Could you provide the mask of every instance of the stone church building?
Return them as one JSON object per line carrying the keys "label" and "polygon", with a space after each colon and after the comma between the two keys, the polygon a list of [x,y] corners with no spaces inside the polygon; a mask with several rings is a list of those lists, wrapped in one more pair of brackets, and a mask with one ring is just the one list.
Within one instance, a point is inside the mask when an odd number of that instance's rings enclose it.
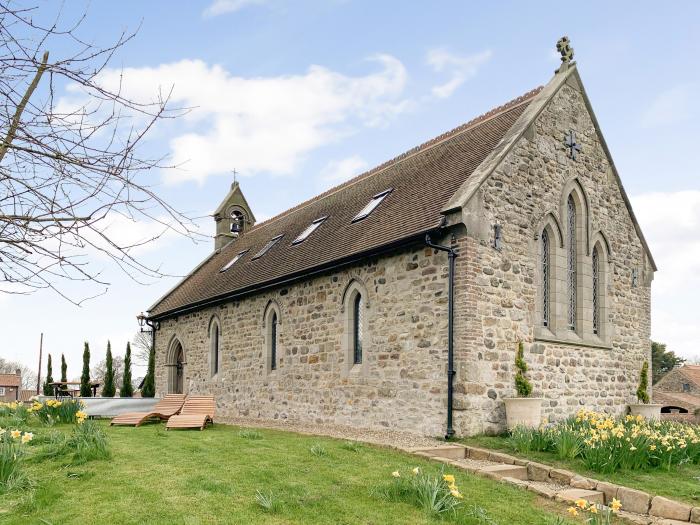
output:
{"label": "stone church building", "polygon": [[215,251],[149,310],[149,320],[155,325],[157,391],[214,394],[220,417],[243,417],[395,429],[435,436],[445,434],[450,424],[458,435],[502,431],[505,421],[503,398],[514,395],[514,360],[519,341],[523,342],[535,397],[543,397],[543,415],[554,421],[585,407],[619,414],[634,398],[642,362],[650,359],[650,286],[656,268],[599,127],[575,64],[563,52],[562,65],[550,82],[267,221],[258,223],[236,182],[216,212]]}

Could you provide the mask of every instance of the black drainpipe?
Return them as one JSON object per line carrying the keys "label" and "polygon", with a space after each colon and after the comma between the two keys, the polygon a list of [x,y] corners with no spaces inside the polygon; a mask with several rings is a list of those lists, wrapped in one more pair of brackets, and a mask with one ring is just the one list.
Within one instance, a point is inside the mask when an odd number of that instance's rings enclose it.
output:
{"label": "black drainpipe", "polygon": [[454,369],[454,339],[453,335],[454,329],[454,280],[455,260],[458,255],[452,247],[432,243],[429,232],[424,239],[427,246],[437,250],[447,252],[449,266],[448,281],[448,368],[447,373],[448,377],[447,392],[447,427],[445,437],[448,440],[454,436],[455,432],[453,426],[453,380],[456,373]]}

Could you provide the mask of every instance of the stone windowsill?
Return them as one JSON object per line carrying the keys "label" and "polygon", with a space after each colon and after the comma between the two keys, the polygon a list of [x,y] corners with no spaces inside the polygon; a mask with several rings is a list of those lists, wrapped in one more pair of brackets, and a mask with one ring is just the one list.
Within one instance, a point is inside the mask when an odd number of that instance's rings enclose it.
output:
{"label": "stone windowsill", "polygon": [[568,346],[592,348],[608,350],[613,350],[611,345],[599,340],[576,340],[562,339],[555,336],[537,335],[535,338],[535,342],[551,343]]}

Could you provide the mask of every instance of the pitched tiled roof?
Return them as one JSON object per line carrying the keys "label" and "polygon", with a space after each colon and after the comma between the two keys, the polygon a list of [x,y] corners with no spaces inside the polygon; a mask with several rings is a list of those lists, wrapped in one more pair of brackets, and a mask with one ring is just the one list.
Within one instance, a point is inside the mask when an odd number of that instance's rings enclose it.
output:
{"label": "pitched tiled roof", "polygon": [[700,406],[700,397],[687,393],[654,392],[653,397],[653,402],[667,406],[676,406],[685,408],[691,411]]}
{"label": "pitched tiled roof", "polygon": [[0,374],[0,386],[6,386],[4,387],[15,386],[20,386],[20,376],[16,374]]}
{"label": "pitched tiled roof", "polygon": [[681,374],[687,378],[696,385],[700,387],[700,365],[684,365],[678,369]]}
{"label": "pitched tiled roof", "polygon": [[[150,309],[150,315],[156,317],[175,313],[185,308],[194,308],[206,302],[253,290],[257,287],[295,276],[419,236],[439,226],[442,220],[441,209],[460,186],[497,145],[541,88],[537,88],[520,97],[397,157],[351,180],[250,229],[239,238],[212,255]],[[366,219],[353,224],[352,219],[375,195],[389,188],[394,189],[377,209]],[[290,244],[313,221],[324,216],[329,217],[308,239],[297,245]],[[271,239],[279,235],[285,235],[264,257],[253,260],[253,256]],[[226,272],[218,271],[237,254],[245,250],[250,250]]]}

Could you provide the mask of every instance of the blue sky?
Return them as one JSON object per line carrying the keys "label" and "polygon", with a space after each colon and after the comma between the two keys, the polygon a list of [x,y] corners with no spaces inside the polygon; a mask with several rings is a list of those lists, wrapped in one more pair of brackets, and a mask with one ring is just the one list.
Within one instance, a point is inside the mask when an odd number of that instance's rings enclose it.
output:
{"label": "blue sky", "polygon": [[[443,2],[354,1],[214,0],[201,2],[92,2],[81,35],[97,43],[111,43],[123,29],[141,28],[138,35],[115,58],[103,81],[111,83],[123,67],[126,90],[135,97],[151,99],[158,88],[173,89],[173,103],[194,108],[185,118],[159,126],[146,146],[148,152],[169,154],[181,169],[150,173],[148,181],[177,208],[199,218],[203,234],[213,234],[213,220],[208,217],[228,190],[234,168],[257,218],[262,220],[550,80],[557,63],[555,41],[565,33],[571,38],[580,72],[617,166],[660,268],[653,286],[653,337],[689,358],[696,355],[700,332],[697,298],[700,294],[700,182],[696,158],[700,128],[700,73],[696,66],[700,48],[700,2],[617,2]],[[95,361],[102,358],[108,338],[119,353],[136,330],[135,315],[177,282],[177,277],[151,280],[144,287],[98,258],[94,262],[113,283],[108,292],[78,308],[45,291],[26,297],[0,297],[0,356],[35,366],[40,331],[45,333],[45,349],[55,355],[65,352],[71,377],[79,375],[82,341],[90,341]],[[213,241],[197,243],[167,235],[141,251],[142,258],[173,276],[184,275],[212,249]],[[152,232],[152,224],[113,224],[113,233],[130,240]],[[65,18],[75,17],[88,5],[75,1],[66,6]],[[67,290],[75,297],[91,295],[94,289],[72,286]]]}

